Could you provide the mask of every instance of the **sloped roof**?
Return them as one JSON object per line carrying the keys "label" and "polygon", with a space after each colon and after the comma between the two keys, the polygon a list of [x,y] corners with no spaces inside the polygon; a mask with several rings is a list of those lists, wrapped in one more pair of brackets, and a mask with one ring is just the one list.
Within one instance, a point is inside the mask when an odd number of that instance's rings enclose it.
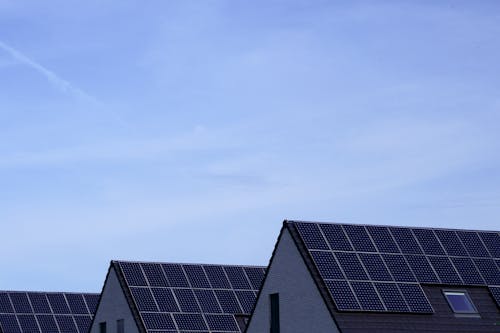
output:
{"label": "sloped roof", "polygon": [[90,327],[91,321],[96,309],[100,294],[88,293],[44,292],[8,291],[0,291],[0,332],[5,333],[71,333],[87,333]]}
{"label": "sloped roof", "polygon": [[491,294],[500,308],[500,233],[495,231],[484,231],[407,227],[322,223],[298,221],[285,221],[284,226],[289,230],[322,292],[331,311],[350,312],[433,313],[433,308],[422,289],[422,285],[480,286],[489,288]]}
{"label": "sloped roof", "polygon": [[239,333],[244,329],[238,319],[238,315],[246,316],[250,315],[254,305],[256,297],[265,273],[265,267],[251,266],[163,263],[113,261],[112,265],[115,269],[135,318],[140,331],[145,332],[158,332],[167,333],[195,331],[201,333],[218,332]]}

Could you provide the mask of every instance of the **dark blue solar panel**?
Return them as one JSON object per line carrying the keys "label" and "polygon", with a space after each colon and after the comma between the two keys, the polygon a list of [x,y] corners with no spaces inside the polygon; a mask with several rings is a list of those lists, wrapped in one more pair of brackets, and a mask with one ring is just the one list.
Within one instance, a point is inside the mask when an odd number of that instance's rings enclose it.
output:
{"label": "dark blue solar panel", "polygon": [[255,304],[256,297],[255,293],[252,291],[240,290],[236,290],[238,291],[235,291],[237,297],[243,309],[243,313],[250,314],[253,308],[254,302]]}
{"label": "dark blue solar panel", "polygon": [[203,318],[201,314],[173,314],[174,318],[179,330],[207,330],[207,327]]}
{"label": "dark blue solar panel", "polygon": [[476,268],[474,264],[470,258],[462,257],[459,258],[453,257],[451,259],[457,271],[461,277],[464,283],[470,285],[484,285],[485,283],[480,274]]}
{"label": "dark blue solar panel", "polygon": [[360,253],[359,256],[369,275],[371,280],[382,281],[391,281],[393,280],[380,255],[378,254],[372,254]]}
{"label": "dark blue solar panel", "polygon": [[176,297],[182,312],[200,312],[200,309],[197,303],[196,299],[194,295],[193,290],[189,289],[174,289],[174,293]]}
{"label": "dark blue solar panel", "polygon": [[127,281],[128,285],[133,286],[147,286],[147,283],[139,263],[124,262],[120,262],[120,266]]}
{"label": "dark blue solar panel", "polygon": [[412,233],[410,229],[405,228],[401,228],[391,227],[389,229],[394,238],[402,252],[402,253],[407,254],[421,254],[423,253],[415,238]]}
{"label": "dark blue solar panel", "polygon": [[228,279],[227,278],[223,269],[221,266],[217,266],[205,265],[204,268],[207,276],[212,287],[213,288],[230,289],[231,287]]}
{"label": "dark blue solar panel", "polygon": [[14,310],[11,304],[8,294],[4,292],[0,293],[0,313],[14,313]]}
{"label": "dark blue solar panel", "polygon": [[433,230],[429,229],[413,229],[413,232],[420,244],[424,252],[429,255],[445,255],[445,251],[440,244],[437,238],[434,234]]}
{"label": "dark blue solar panel", "polygon": [[90,316],[74,316],[74,318],[80,333],[85,333],[89,331],[91,325],[92,317]]}
{"label": "dark blue solar panel", "polygon": [[421,255],[405,255],[405,257],[418,282],[423,283],[440,283],[439,279],[434,272],[430,264],[425,256]]}
{"label": "dark blue solar panel", "polygon": [[72,317],[73,316],[57,315],[55,316],[61,333],[77,333],[77,329]]}
{"label": "dark blue solar panel", "polygon": [[355,253],[335,252],[335,255],[341,267],[342,268],[347,279],[356,280],[367,280],[369,279],[363,268],[360,261]]}
{"label": "dark blue solar panel", "polygon": [[66,298],[68,302],[70,309],[73,314],[88,314],[89,312],[87,308],[82,294],[66,294]]}
{"label": "dark blue solar panel", "polygon": [[33,313],[33,311],[30,304],[26,293],[14,292],[9,293],[12,304],[14,308],[17,313]]}
{"label": "dark blue solar panel", "polygon": [[204,313],[221,313],[222,311],[219,305],[216,297],[213,291],[214,290],[194,290],[195,294],[199,304],[201,308]]}
{"label": "dark blue solar panel", "polygon": [[252,289],[242,267],[229,266],[225,266],[224,269],[229,280],[234,290],[235,289]]}
{"label": "dark blue solar panel", "polygon": [[309,223],[295,223],[298,231],[306,246],[310,250],[314,249],[325,250],[330,250],[317,224]]}
{"label": "dark blue solar panel", "polygon": [[436,235],[445,249],[448,255],[453,256],[466,256],[468,255],[466,250],[462,244],[455,231],[449,230],[435,230]]}
{"label": "dark blue solar panel", "polygon": [[162,330],[175,329],[174,323],[170,315],[165,313],[141,313],[143,320],[145,325],[148,330]]}
{"label": "dark blue solar panel", "polygon": [[345,251],[354,251],[345,233],[340,225],[330,224],[321,224],[320,227],[328,242],[332,250]]}
{"label": "dark blue solar panel", "polygon": [[154,298],[159,308],[160,312],[181,312],[176,302],[173,294],[171,289],[165,288],[151,288]]}
{"label": "dark blue solar panel", "polygon": [[235,320],[234,316],[230,315],[216,314],[210,315],[210,314],[205,316],[206,319],[210,330],[227,331],[234,331],[238,332],[239,330],[238,326]]}
{"label": "dark blue solar panel", "polygon": [[247,276],[252,286],[252,289],[257,290],[259,290],[261,286],[263,279],[264,279],[265,271],[263,268],[253,267],[245,267],[244,269]]}
{"label": "dark blue solar panel", "polygon": [[156,304],[152,294],[149,288],[131,287],[130,290],[132,294],[134,300],[137,306],[139,311],[148,311],[157,312],[158,308]]}
{"label": "dark blue solar panel", "polygon": [[39,328],[34,315],[18,315],[18,320],[21,327],[22,331],[28,333],[26,332],[33,333],[40,332]]}
{"label": "dark blue solar panel", "polygon": [[475,257],[489,257],[489,254],[478,235],[476,232],[462,231],[457,231],[457,234],[460,239],[461,240],[470,256]]}
{"label": "dark blue solar panel", "polygon": [[239,305],[234,292],[233,291],[221,290],[215,290],[216,295],[220,305],[224,313],[228,313],[232,314],[243,313],[243,311]]}
{"label": "dark blue solar panel", "polygon": [[410,268],[402,255],[390,254],[383,254],[382,256],[387,266],[395,281],[402,282],[416,282],[416,279],[413,274]]}
{"label": "dark blue solar panel", "polygon": [[89,310],[92,314],[96,313],[98,303],[100,295],[85,294],[84,297],[87,304]]}
{"label": "dark blue solar panel", "polygon": [[490,259],[474,259],[474,263],[475,263],[479,271],[486,282],[487,284],[492,285],[500,285],[500,272],[496,266],[494,260]]}
{"label": "dark blue solar panel", "polygon": [[146,263],[141,263],[141,266],[148,281],[150,286],[155,287],[168,287],[169,285],[168,281],[163,272],[162,266],[158,264]]}
{"label": "dark blue solar panel", "polygon": [[[58,328],[56,324],[55,319],[53,315],[37,315],[36,317],[38,321],[41,331],[47,333],[51,333],[58,332]],[[81,331],[84,332],[88,332],[86,331]]]}
{"label": "dark blue solar panel", "polygon": [[377,252],[376,248],[364,227],[365,226],[349,225],[343,225],[343,228],[351,242],[353,246],[356,251],[371,252]]}
{"label": "dark blue solar panel", "polygon": [[361,308],[349,285],[348,281],[336,281],[326,280],[325,282],[328,289],[338,310],[341,311],[352,311],[361,310]]}
{"label": "dark blue solar panel", "polygon": [[459,285],[463,283],[460,278],[448,257],[434,257],[430,256],[432,257],[428,257],[433,267],[440,279],[442,283],[449,284],[457,284]]}
{"label": "dark blue solar panel", "polygon": [[375,286],[387,310],[393,312],[409,312],[410,310],[403,297],[402,296],[400,291],[396,284],[392,283],[374,283]]}
{"label": "dark blue solar panel", "polygon": [[499,308],[500,308],[500,287],[489,287],[489,289]]}
{"label": "dark blue solar panel", "polygon": [[480,236],[487,249],[491,255],[491,256],[496,258],[500,258],[500,236],[498,233],[482,232],[484,233],[479,233]]}
{"label": "dark blue solar panel", "polygon": [[370,226],[365,227],[373,240],[379,252],[388,253],[401,253],[396,243],[393,239],[387,227]]}
{"label": "dark blue solar panel", "polygon": [[184,269],[190,283],[193,288],[211,288],[211,286],[207,277],[201,265],[183,265]]}
{"label": "dark blue solar panel", "polygon": [[412,312],[425,313],[433,313],[434,311],[426,296],[419,284],[398,284],[402,294],[409,306]]}
{"label": "dark blue solar panel", "polygon": [[3,331],[3,333],[21,333],[21,330],[18,323],[15,315],[5,314],[0,314],[0,325]]}
{"label": "dark blue solar panel", "polygon": [[373,283],[369,282],[361,282],[351,281],[350,283],[355,294],[361,306],[362,310],[371,311],[385,311],[384,305],[382,303],[373,285]]}
{"label": "dark blue solar panel", "polygon": [[163,264],[162,266],[166,276],[169,282],[172,287],[189,287],[189,284],[183,270],[182,269],[181,265],[177,264]]}
{"label": "dark blue solar panel", "polygon": [[28,296],[30,300],[33,309],[35,313],[39,314],[43,314],[52,313],[47,299],[45,294],[43,293],[28,293]]}
{"label": "dark blue solar panel", "polygon": [[332,252],[320,251],[311,251],[311,254],[316,265],[323,279],[344,279],[344,276],[341,271],[334,257]]}
{"label": "dark blue solar panel", "polygon": [[65,298],[63,294],[47,294],[47,298],[53,311],[53,313],[58,314],[69,314],[70,310],[68,306]]}

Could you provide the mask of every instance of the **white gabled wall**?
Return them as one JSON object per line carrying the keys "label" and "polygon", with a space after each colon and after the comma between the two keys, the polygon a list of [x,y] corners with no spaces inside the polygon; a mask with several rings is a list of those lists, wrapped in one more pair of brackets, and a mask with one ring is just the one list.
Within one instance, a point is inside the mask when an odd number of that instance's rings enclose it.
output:
{"label": "white gabled wall", "polygon": [[125,333],[137,333],[139,332],[123,291],[118,280],[114,267],[112,266],[111,268],[104,286],[101,298],[90,333],[99,333],[99,323],[103,322],[107,322],[107,332],[112,333],[117,332],[116,324],[117,320],[122,319],[124,320]]}
{"label": "white gabled wall", "polygon": [[268,273],[246,333],[270,333],[270,304],[269,295],[273,293],[279,293],[280,306],[280,332],[285,333],[303,333],[307,332],[322,333],[334,333],[339,332],[308,269],[297,248],[286,226],[276,247],[274,257],[268,269]]}

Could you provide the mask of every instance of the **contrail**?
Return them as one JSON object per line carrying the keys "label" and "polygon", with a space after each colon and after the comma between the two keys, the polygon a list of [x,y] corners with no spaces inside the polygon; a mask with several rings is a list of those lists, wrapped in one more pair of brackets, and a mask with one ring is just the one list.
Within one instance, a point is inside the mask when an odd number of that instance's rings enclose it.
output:
{"label": "contrail", "polygon": [[22,53],[6,44],[0,41],[0,49],[4,50],[12,56],[15,60],[28,66],[32,68],[47,78],[48,81],[58,89],[63,92],[74,96],[78,98],[86,100],[96,104],[99,104],[95,98],[79,88],[74,86],[68,81],[60,77],[56,74],[38,63],[34,61]]}

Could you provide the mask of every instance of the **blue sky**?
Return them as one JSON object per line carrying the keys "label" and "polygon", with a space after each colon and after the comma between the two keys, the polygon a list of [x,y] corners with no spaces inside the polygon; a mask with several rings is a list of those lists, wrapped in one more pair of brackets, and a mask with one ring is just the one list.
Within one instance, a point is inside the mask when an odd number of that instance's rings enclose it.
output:
{"label": "blue sky", "polygon": [[316,1],[310,0],[196,1],[60,0],[36,1],[0,0],[0,220],[1,226],[0,289],[100,291],[110,259],[252,264],[267,264],[284,218],[359,223],[486,229],[500,229],[500,7],[497,1]]}

